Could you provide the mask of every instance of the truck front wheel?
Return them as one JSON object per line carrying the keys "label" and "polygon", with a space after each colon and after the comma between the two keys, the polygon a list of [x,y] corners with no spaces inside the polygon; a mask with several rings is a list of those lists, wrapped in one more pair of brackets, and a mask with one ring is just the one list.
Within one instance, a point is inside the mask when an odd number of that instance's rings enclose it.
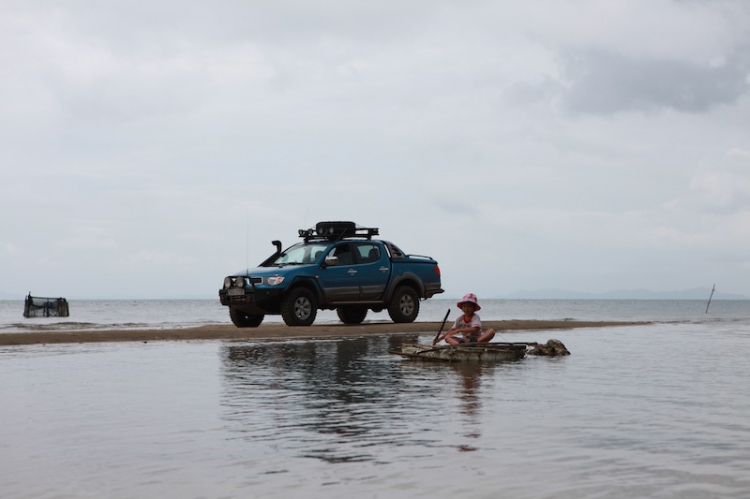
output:
{"label": "truck front wheel", "polygon": [[308,326],[312,325],[316,317],[317,311],[317,301],[314,294],[306,288],[301,287],[292,290],[282,301],[281,308],[281,314],[284,321],[288,326]]}
{"label": "truck front wheel", "polygon": [[248,314],[230,306],[230,317],[235,326],[240,328],[247,327],[258,327],[262,322],[264,318],[264,315],[254,315]]}
{"label": "truck front wheel", "polygon": [[413,322],[416,318],[419,312],[420,305],[418,296],[414,289],[408,286],[402,286],[396,289],[388,306],[388,313],[392,320],[397,323],[406,323]]}
{"label": "truck front wheel", "polygon": [[341,307],[337,308],[337,314],[340,320],[345,324],[359,324],[363,322],[368,312],[367,308],[363,306],[348,306],[346,307]]}

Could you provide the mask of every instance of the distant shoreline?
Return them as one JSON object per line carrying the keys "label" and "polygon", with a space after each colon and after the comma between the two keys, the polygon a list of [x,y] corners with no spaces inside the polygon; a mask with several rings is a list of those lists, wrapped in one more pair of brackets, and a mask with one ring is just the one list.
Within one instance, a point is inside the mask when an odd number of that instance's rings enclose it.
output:
{"label": "distant shoreline", "polygon": [[[415,334],[438,333],[441,322],[419,322],[404,324],[389,323],[365,323],[355,326],[341,324],[327,325],[315,325],[308,327],[289,327],[280,323],[264,324],[257,328],[238,328],[232,325],[217,325],[188,328],[126,330],[34,332],[0,334],[0,346],[11,346],[57,344],[111,342],[185,341],[190,340],[221,340],[248,341],[266,339],[295,338],[333,338],[406,334]],[[650,322],[550,320],[502,320],[500,321],[482,321],[485,328],[492,328],[500,332],[571,329],[580,328],[625,326],[650,324]]]}

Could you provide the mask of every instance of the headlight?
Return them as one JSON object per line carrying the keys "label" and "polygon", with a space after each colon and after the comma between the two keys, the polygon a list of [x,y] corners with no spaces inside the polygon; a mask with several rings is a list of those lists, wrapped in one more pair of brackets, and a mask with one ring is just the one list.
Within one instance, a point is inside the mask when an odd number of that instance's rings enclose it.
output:
{"label": "headlight", "polygon": [[226,277],[224,280],[224,289],[228,289],[228,288],[232,287],[232,280],[230,277]]}
{"label": "headlight", "polygon": [[235,282],[235,286],[239,288],[244,288],[246,284],[246,280],[245,277],[236,277]]}
{"label": "headlight", "polygon": [[285,280],[285,276],[273,276],[267,278],[267,282],[268,284],[273,286],[274,285],[280,284]]}

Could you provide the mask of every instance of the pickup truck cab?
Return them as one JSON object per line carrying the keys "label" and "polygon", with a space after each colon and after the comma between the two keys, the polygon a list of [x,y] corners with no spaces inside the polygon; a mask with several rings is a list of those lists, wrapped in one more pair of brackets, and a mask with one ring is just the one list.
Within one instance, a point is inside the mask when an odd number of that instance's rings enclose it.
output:
{"label": "pickup truck cab", "polygon": [[341,321],[347,324],[360,324],[369,311],[379,312],[386,309],[394,322],[413,322],[419,313],[420,301],[442,292],[439,265],[430,257],[406,254],[392,242],[373,239],[380,231],[376,228],[362,228],[351,222],[321,222],[313,229],[301,229],[298,236],[304,240],[281,252],[281,242],[273,241],[277,251],[258,266],[226,277],[219,295],[221,303],[229,308],[231,321],[238,327],[257,327],[267,314],[280,314],[288,326],[307,326],[313,323],[319,309],[335,309]]}

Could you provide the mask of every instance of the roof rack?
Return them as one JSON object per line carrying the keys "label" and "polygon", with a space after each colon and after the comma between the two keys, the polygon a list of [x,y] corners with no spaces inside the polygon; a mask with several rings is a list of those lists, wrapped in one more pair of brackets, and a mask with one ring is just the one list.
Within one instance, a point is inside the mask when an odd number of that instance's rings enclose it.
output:
{"label": "roof rack", "polygon": [[379,235],[379,228],[369,228],[357,226],[354,222],[338,221],[328,222],[318,222],[314,228],[298,230],[299,237],[304,238],[305,242],[313,240],[325,240],[334,241],[352,237],[370,239],[374,236]]}

